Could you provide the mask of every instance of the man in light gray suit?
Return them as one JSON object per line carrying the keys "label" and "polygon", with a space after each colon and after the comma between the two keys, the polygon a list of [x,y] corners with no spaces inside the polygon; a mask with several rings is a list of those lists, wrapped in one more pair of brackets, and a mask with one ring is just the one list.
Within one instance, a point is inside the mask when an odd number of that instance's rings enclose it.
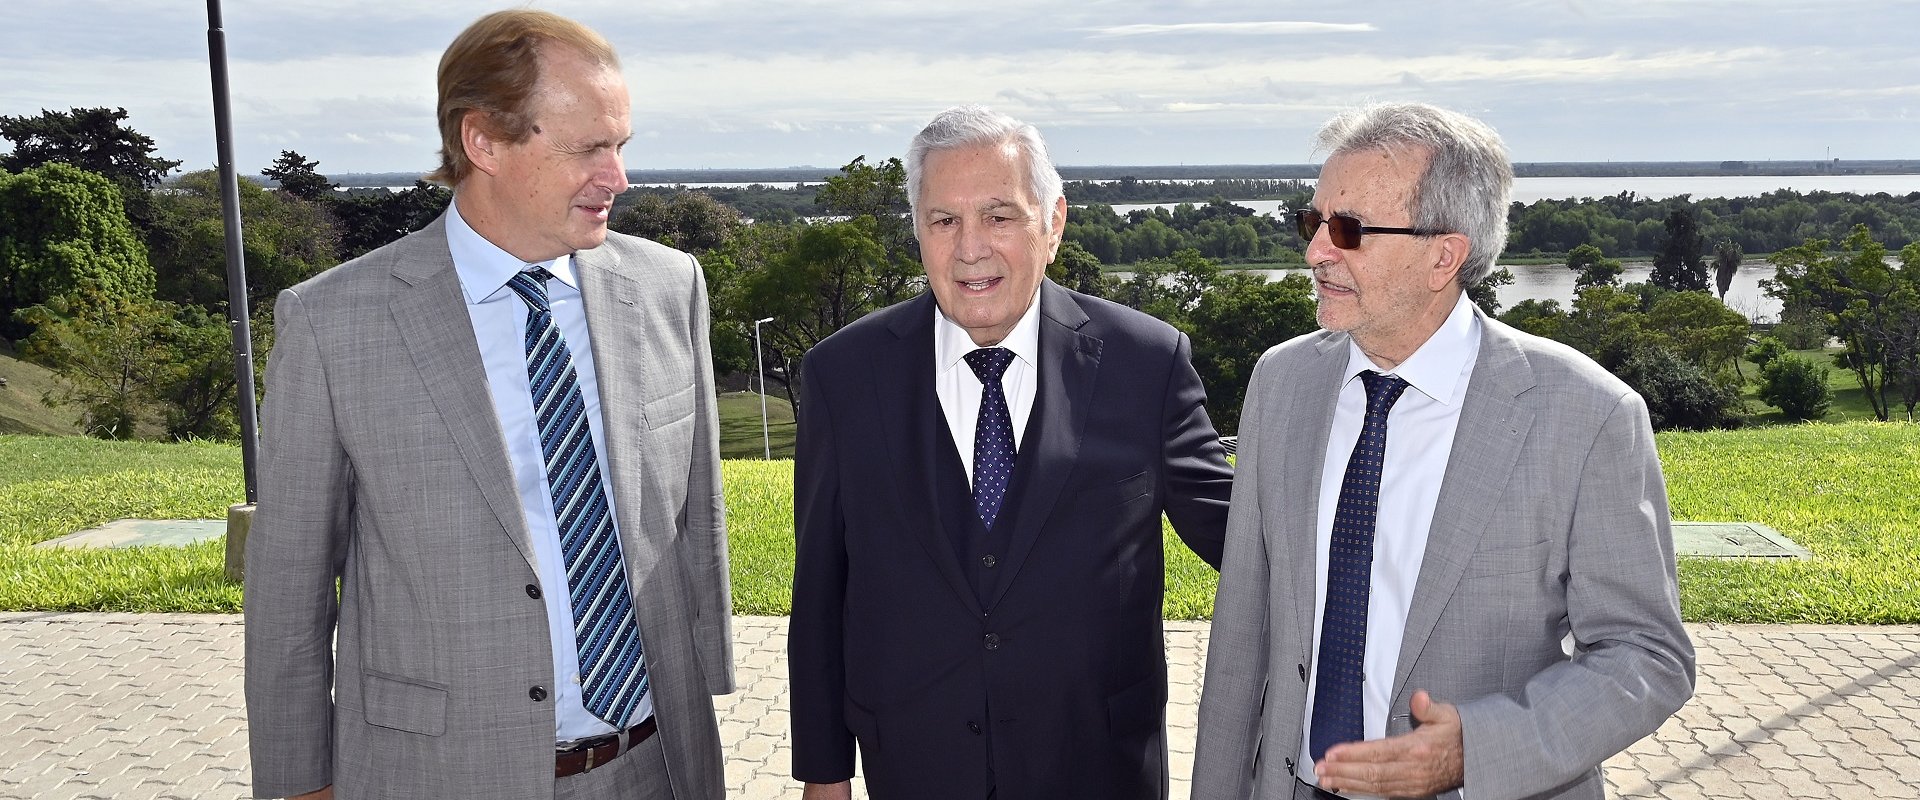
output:
{"label": "man in light gray suit", "polygon": [[628,93],[611,46],[583,25],[543,12],[520,9],[484,16],[455,40],[440,62],[441,181],[454,186],[454,206],[427,228],[285,291],[279,298],[265,401],[261,498],[248,549],[245,602],[249,733],[256,795],[352,798],[719,798],[724,790],[713,694],[733,691],[729,596],[705,287],[690,255],[605,229],[613,198],[627,187],[620,151],[631,135]]}
{"label": "man in light gray suit", "polygon": [[1228,533],[1201,704],[1193,786],[1195,800],[1448,795],[1480,800],[1603,797],[1602,761],[1654,730],[1692,695],[1693,651],[1680,622],[1666,494],[1643,401],[1582,354],[1484,317],[1463,292],[1487,275],[1504,244],[1511,168],[1498,135],[1478,121],[1428,105],[1388,105],[1342,114],[1320,132],[1327,153],[1311,207],[1295,212],[1314,269],[1321,331],[1281,344],[1263,355],[1247,392]]}

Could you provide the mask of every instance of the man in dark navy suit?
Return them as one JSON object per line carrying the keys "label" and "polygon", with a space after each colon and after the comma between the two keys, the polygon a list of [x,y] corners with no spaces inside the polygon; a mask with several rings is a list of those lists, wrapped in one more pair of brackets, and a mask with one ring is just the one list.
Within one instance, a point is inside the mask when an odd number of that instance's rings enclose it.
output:
{"label": "man in dark navy suit", "polygon": [[857,742],[870,797],[1026,800],[1162,798],[1167,794],[1162,512],[1194,552],[1218,568],[1232,474],[1205,408],[1187,337],[1161,321],[1046,281],[1067,217],[1060,181],[1036,129],[980,107],[946,110],[915,137],[907,157],[908,193],[930,292],[866,316],[823,342],[807,355],[795,467],[797,556],[790,641],[794,769],[809,798],[848,798]]}

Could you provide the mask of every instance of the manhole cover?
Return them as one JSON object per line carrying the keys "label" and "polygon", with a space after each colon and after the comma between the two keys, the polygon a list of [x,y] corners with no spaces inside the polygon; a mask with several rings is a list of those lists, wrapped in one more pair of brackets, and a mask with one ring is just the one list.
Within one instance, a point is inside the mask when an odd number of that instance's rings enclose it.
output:
{"label": "manhole cover", "polygon": [[223,537],[228,523],[224,520],[163,520],[121,519],[55,539],[36,543],[35,548],[117,548],[147,546],[181,546]]}
{"label": "manhole cover", "polygon": [[1672,527],[1676,550],[1679,556],[1727,558],[1731,557],[1790,558],[1808,559],[1812,557],[1810,552],[1773,528],[1756,523],[1736,522],[1673,522]]}

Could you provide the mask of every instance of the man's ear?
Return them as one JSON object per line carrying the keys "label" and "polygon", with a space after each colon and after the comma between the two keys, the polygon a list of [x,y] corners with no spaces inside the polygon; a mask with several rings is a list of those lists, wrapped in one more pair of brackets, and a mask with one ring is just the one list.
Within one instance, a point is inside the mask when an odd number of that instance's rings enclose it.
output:
{"label": "man's ear", "polygon": [[482,113],[477,111],[467,111],[463,116],[461,123],[461,140],[466,156],[476,169],[491,176],[497,174],[499,167],[499,158],[495,150],[504,143],[495,138],[481,121]]}
{"label": "man's ear", "polygon": [[1056,202],[1050,212],[1051,223],[1051,250],[1054,258],[1058,258],[1058,251],[1064,239],[1064,227],[1066,223],[1068,204],[1063,194]]}
{"label": "man's ear", "polygon": [[1429,273],[1429,290],[1438,292],[1456,281],[1460,270],[1471,250],[1471,241],[1465,234],[1449,233],[1438,237],[1434,251],[1434,261]]}

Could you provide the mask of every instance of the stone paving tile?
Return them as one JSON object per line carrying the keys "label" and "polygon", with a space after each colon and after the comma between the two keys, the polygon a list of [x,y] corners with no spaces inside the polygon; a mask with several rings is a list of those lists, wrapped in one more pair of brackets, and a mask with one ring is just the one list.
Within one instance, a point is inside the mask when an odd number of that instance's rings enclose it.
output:
{"label": "stone paving tile", "polygon": [[[236,616],[0,613],[0,800],[72,800],[143,797],[227,800],[249,795],[241,679],[241,626]],[[1619,798],[1712,799],[1920,797],[1920,627],[1690,626],[1701,662],[1696,699],[1664,726],[1607,762],[1610,791]],[[738,693],[715,699],[727,752],[728,796],[750,800],[798,797],[790,777],[784,619],[743,617],[735,619]],[[1175,800],[1186,799],[1207,634],[1204,623],[1169,623],[1169,753]]]}

